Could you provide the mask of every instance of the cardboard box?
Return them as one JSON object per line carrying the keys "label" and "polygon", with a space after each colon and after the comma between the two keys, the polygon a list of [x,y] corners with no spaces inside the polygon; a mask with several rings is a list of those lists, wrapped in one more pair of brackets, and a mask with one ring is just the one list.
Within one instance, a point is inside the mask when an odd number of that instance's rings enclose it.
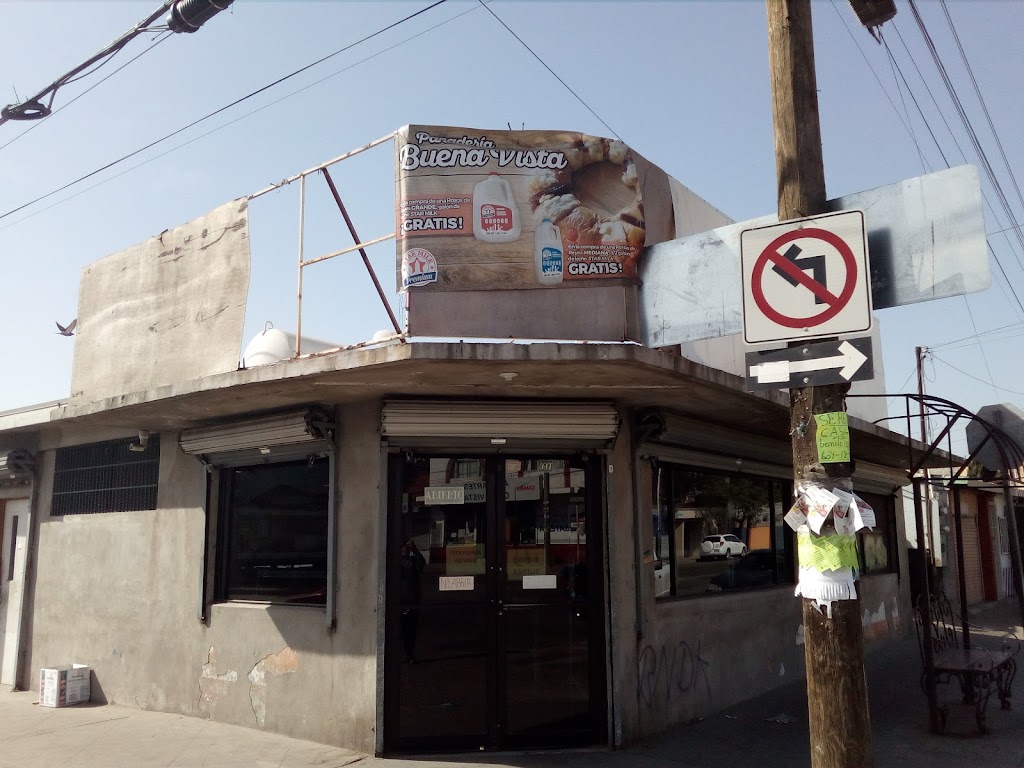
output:
{"label": "cardboard box", "polygon": [[41,706],[60,707],[90,701],[90,677],[91,669],[87,665],[74,664],[40,669],[40,676],[39,693]]}

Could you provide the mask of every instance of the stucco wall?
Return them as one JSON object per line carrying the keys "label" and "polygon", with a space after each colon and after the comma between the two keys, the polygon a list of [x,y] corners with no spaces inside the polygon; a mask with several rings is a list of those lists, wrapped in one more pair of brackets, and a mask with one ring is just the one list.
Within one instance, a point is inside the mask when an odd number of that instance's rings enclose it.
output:
{"label": "stucco wall", "polygon": [[[341,409],[337,496],[336,629],[327,627],[323,607],[213,604],[206,624],[199,617],[207,473],[196,459],[179,452],[174,434],[162,434],[158,510],[49,518],[54,453],[46,451],[40,499],[39,556],[31,608],[30,659],[22,679],[34,687],[40,666],[71,662],[86,663],[94,668],[94,699],[234,723],[371,752],[374,746],[377,653],[376,584],[379,525],[382,518],[378,488],[380,454],[377,404]],[[109,438],[105,436],[69,436],[63,444]]]}

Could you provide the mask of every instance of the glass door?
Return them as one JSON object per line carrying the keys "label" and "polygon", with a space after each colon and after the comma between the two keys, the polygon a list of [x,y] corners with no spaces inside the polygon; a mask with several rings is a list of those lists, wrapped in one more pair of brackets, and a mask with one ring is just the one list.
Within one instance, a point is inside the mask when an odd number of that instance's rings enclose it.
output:
{"label": "glass door", "polygon": [[603,742],[605,717],[600,536],[599,498],[586,460],[410,455],[391,459],[385,690],[385,734],[387,751],[437,751],[556,746]]}
{"label": "glass door", "polygon": [[397,736],[392,748],[415,750],[481,748],[494,741],[494,693],[493,676],[494,612],[491,525],[495,481],[485,459],[465,457],[408,457],[400,461],[397,482],[392,484],[392,517],[390,529],[389,634],[386,708],[391,712],[389,734]]}
{"label": "glass door", "polygon": [[504,496],[500,561],[499,638],[501,728],[504,746],[560,746],[603,741],[604,699],[600,576],[595,567],[600,560],[598,505],[589,504],[586,462],[568,459],[526,458],[504,460]]}

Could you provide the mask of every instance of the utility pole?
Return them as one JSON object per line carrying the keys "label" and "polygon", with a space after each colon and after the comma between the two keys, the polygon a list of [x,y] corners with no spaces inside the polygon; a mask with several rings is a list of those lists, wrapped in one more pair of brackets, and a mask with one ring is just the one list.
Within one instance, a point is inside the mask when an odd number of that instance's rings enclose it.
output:
{"label": "utility pole", "polygon": [[[810,0],[767,0],[770,64],[778,188],[778,213],[780,221],[825,213],[826,200],[814,60]],[[864,643],[859,599],[833,601],[829,618],[812,599],[802,598],[812,768],[873,768],[873,752],[864,667]],[[848,384],[790,389],[794,483],[815,480],[848,489],[853,466],[849,463],[818,463],[814,414],[844,412]]]}

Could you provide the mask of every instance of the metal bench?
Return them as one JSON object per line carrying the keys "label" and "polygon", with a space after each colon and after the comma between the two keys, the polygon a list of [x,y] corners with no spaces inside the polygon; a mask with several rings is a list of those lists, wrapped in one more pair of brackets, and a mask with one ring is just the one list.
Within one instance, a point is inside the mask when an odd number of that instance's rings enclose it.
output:
{"label": "metal bench", "polygon": [[[1011,687],[1016,674],[1016,657],[1022,642],[1011,634],[996,636],[986,633],[984,643],[971,642],[971,630],[977,636],[981,629],[968,624],[966,628],[954,613],[946,596],[941,592],[931,596],[928,603],[927,619],[920,603],[915,607],[915,623],[922,660],[923,671],[921,681],[922,688],[931,700],[930,685],[947,684],[956,681],[959,685],[963,703],[974,706],[976,723],[981,734],[986,732],[986,709],[991,693],[996,692],[1003,709],[1011,709]],[[939,729],[944,733],[949,712],[949,703],[938,704],[937,695],[935,703],[940,719]]]}

